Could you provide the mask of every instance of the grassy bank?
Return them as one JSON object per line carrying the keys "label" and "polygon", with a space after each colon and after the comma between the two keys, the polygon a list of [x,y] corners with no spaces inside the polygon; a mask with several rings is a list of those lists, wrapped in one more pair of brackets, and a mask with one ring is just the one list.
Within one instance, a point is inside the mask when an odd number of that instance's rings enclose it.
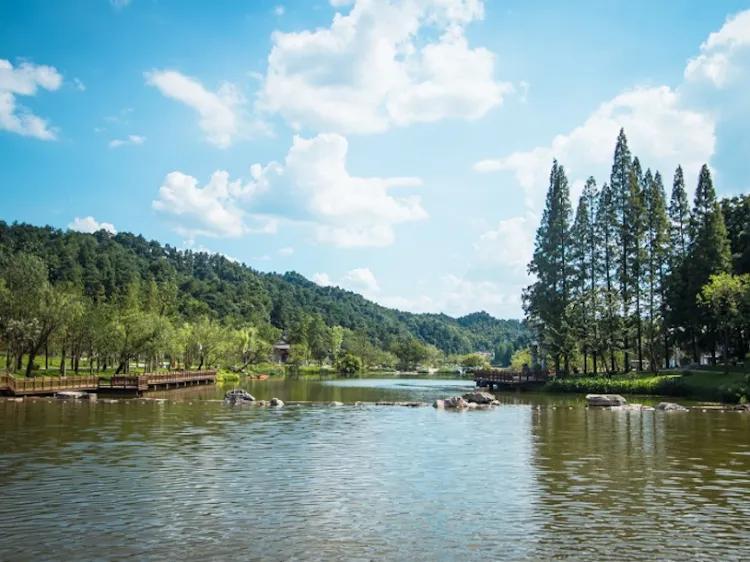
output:
{"label": "grassy bank", "polygon": [[675,396],[699,400],[733,403],[744,402],[750,399],[750,379],[745,373],[735,372],[727,374],[709,371],[684,371],[684,372],[659,375],[618,375],[610,377],[601,376],[593,377],[574,377],[557,379],[549,382],[543,387],[543,391],[554,392],[581,393],[604,393]]}

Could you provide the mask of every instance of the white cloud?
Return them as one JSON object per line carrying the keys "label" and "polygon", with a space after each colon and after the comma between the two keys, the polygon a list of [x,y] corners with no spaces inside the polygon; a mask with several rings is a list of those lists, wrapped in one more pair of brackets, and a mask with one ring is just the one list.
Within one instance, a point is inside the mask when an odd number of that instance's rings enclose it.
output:
{"label": "white cloud", "polygon": [[62,83],[62,77],[54,67],[24,62],[15,68],[8,60],[0,59],[0,129],[44,140],[54,140],[57,136],[45,119],[38,117],[25,108],[17,104],[16,96],[35,96],[39,88],[51,91],[57,90]]}
{"label": "white cloud", "polygon": [[68,224],[68,228],[75,231],[86,233],[93,233],[100,230],[104,230],[113,234],[118,233],[112,223],[104,222],[99,222],[92,216],[88,216],[81,218],[76,216],[72,222]]}
{"label": "white cloud", "polygon": [[285,11],[285,7],[282,5],[279,5],[275,6],[273,11],[274,15],[279,16],[279,17],[284,15]]}
{"label": "white cloud", "polygon": [[701,44],[699,55],[689,60],[684,71],[685,78],[689,81],[707,81],[717,88],[723,88],[741,77],[746,77],[747,64],[750,60],[750,10],[746,10],[729,18],[719,31],[711,33],[707,39]]}
{"label": "white cloud", "polygon": [[499,221],[498,226],[482,233],[475,244],[475,248],[479,261],[484,263],[501,265],[509,269],[514,269],[523,273],[534,248],[534,238],[533,234],[536,227],[536,221],[534,216],[530,214],[526,216],[513,217]]}
{"label": "white cloud", "polygon": [[144,143],[146,139],[146,136],[137,135],[129,135],[124,139],[114,139],[109,142],[108,145],[111,148],[117,148],[128,145],[140,145]]}
{"label": "white cloud", "polygon": [[81,92],[86,91],[86,86],[83,82],[83,81],[76,77],[76,78],[73,79],[73,84],[76,89]]}
{"label": "white cloud", "polygon": [[278,251],[279,255],[284,256],[290,256],[294,254],[294,248],[292,247],[283,247]]}
{"label": "white cloud", "polygon": [[313,282],[321,286],[332,286],[333,282],[328,274],[319,272],[315,272],[311,278]]}
{"label": "white cloud", "polygon": [[365,295],[373,295],[380,292],[380,286],[374,274],[369,268],[364,267],[362,268],[356,268],[349,271],[342,277],[341,285],[353,291],[361,293]]}
{"label": "white cloud", "polygon": [[[273,47],[268,58],[268,67],[258,105],[261,109],[279,113],[295,127],[307,126],[317,130],[334,130],[344,133],[372,133],[417,122],[431,122],[446,118],[477,119],[502,102],[503,96],[512,90],[512,85],[494,79],[494,55],[485,48],[470,48],[464,31],[467,24],[483,18],[483,3],[479,0],[398,0],[394,2],[377,2],[358,0],[347,14],[336,13],[330,27],[291,33],[275,32],[272,36]],[[342,7],[345,3],[335,1],[334,6]]]}
{"label": "white cloud", "polygon": [[240,133],[240,107],[245,101],[236,86],[225,82],[216,93],[208,90],[197,80],[173,70],[154,70],[145,74],[147,83],[156,87],[165,96],[176,100],[194,109],[200,116],[199,126],[206,134],[209,142],[221,148],[227,148]]}
{"label": "white cloud", "polygon": [[374,300],[380,295],[381,289],[378,281],[373,272],[368,267],[352,268],[335,281],[326,273],[315,272],[311,278],[315,283],[321,286],[336,286],[360,294],[369,299]]}
{"label": "white cloud", "polygon": [[196,178],[177,171],[168,174],[159,190],[159,198],[151,203],[155,210],[180,218],[178,232],[189,237],[199,235],[219,237],[239,237],[249,230],[244,221],[245,212],[236,206],[232,193],[241,187],[240,181],[230,182],[228,173],[224,171],[215,171],[206,187],[200,187]]}
{"label": "white cloud", "polygon": [[518,317],[521,306],[521,285],[504,283],[449,274],[433,281],[430,293],[436,296],[430,296],[424,293],[414,297],[398,297],[379,296],[376,300],[384,306],[417,313],[431,312],[436,313],[441,312],[455,317],[482,310],[500,318],[509,318]]}
{"label": "white cloud", "polygon": [[[157,210],[186,218],[193,218],[198,227],[190,227],[192,233],[217,236],[238,236],[271,226],[275,229],[281,221],[287,220],[311,226],[319,242],[341,247],[382,246],[391,244],[395,238],[394,225],[428,218],[418,196],[396,196],[391,194],[392,189],[416,187],[422,183],[418,178],[404,177],[381,178],[352,176],[346,168],[348,144],[344,137],[334,134],[321,134],[309,140],[296,136],[283,164],[272,162],[264,166],[257,164],[251,165],[251,180],[244,184],[240,179],[231,181],[226,171],[215,172],[206,188],[199,188],[197,179],[176,171],[168,175],[153,206]],[[261,226],[252,227],[247,224],[247,216],[261,222]]]}
{"label": "white cloud", "polygon": [[590,175],[594,175],[601,182],[608,179],[615,141],[620,128],[625,127],[631,151],[640,157],[643,164],[669,174],[681,163],[688,174],[696,173],[700,166],[710,158],[715,148],[715,124],[711,115],[692,110],[682,105],[679,93],[666,86],[629,90],[600,105],[583,124],[568,133],[557,135],[549,145],[537,147],[528,151],[520,151],[501,158],[478,161],[474,167],[477,172],[511,171],[526,194],[526,204],[533,212],[540,212],[544,199],[552,159],[557,158],[564,166],[576,189]]}

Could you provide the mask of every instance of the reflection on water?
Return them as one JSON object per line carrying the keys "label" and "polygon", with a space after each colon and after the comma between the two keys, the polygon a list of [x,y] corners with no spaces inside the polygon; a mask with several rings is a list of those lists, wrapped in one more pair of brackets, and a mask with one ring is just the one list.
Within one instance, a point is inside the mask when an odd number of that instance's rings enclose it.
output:
{"label": "reflection on water", "polygon": [[[584,409],[576,400],[513,394],[503,397],[504,405],[493,410],[458,413],[429,408],[296,406],[278,410],[227,406],[206,399],[222,396],[222,390],[202,388],[181,390],[177,401],[64,402],[51,400],[0,401],[0,466],[5,484],[0,490],[0,519],[3,523],[1,559],[270,559],[413,559],[417,560],[590,558],[595,559],[742,559],[750,555],[750,415],[731,412],[616,412]],[[426,400],[461,391],[466,382],[391,379],[380,381],[358,379],[341,381],[265,381],[245,385],[257,397],[312,401]]]}

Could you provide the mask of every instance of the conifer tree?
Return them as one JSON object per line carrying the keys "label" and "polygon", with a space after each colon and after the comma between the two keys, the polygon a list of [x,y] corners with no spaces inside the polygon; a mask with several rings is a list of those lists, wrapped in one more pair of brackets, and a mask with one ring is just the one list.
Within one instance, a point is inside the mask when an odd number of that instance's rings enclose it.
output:
{"label": "conifer tree", "polygon": [[[668,249],[668,222],[664,189],[660,173],[656,172],[653,178],[646,183],[643,195],[646,227],[646,280],[648,291],[649,310],[648,315],[648,344],[649,362],[652,370],[657,369],[657,332],[660,325],[664,338],[664,356],[668,357],[668,345],[664,323],[665,289],[667,268],[666,264]],[[665,367],[669,368],[666,362]]]}
{"label": "conifer tree", "polygon": [[626,371],[629,367],[629,318],[631,305],[631,274],[629,268],[629,258],[632,252],[632,246],[633,242],[628,222],[628,207],[630,196],[630,183],[633,171],[633,162],[624,131],[622,128],[617,138],[612,169],[610,177],[610,187],[614,197],[617,226],[616,232],[617,240],[616,258],[617,262],[617,276],[620,287],[620,304],[622,319],[622,346],[624,354],[624,367]]}
{"label": "conifer tree", "polygon": [[[675,172],[674,176],[669,208],[669,242],[668,273],[666,287],[665,326],[665,340],[670,341],[670,330],[674,335],[674,344],[683,343],[694,340],[694,330],[687,293],[687,257],[690,240],[689,226],[690,222],[690,212],[682,167],[678,166]],[[685,328],[684,336],[677,328]],[[669,358],[667,352],[667,363]]]}
{"label": "conifer tree", "polygon": [[605,182],[599,195],[596,217],[597,240],[600,246],[598,265],[599,276],[601,280],[604,304],[604,310],[601,324],[602,328],[600,336],[603,348],[602,353],[606,350],[609,360],[609,373],[616,371],[615,351],[616,347],[616,334],[618,325],[616,311],[617,292],[615,286],[616,281],[617,229],[617,221],[615,197],[610,185]]}
{"label": "conifer tree", "polygon": [[[699,318],[697,299],[703,286],[708,283],[712,275],[729,272],[731,267],[731,255],[726,228],[721,210],[717,200],[709,168],[704,164],[701,169],[690,221],[690,242],[687,263],[688,277],[687,292],[690,309],[694,318]],[[709,340],[715,360],[715,348],[716,340],[713,334],[712,326],[709,326]],[[698,362],[697,338],[693,337],[693,360]]]}
{"label": "conifer tree", "polygon": [[560,373],[562,360],[564,373],[568,374],[572,342],[572,336],[570,322],[569,299],[571,272],[570,224],[571,212],[568,183],[563,167],[554,160],[550,176],[550,182],[541,224],[537,232],[533,258],[528,271],[535,276],[536,280],[525,292],[524,297],[526,314],[537,329],[541,344],[554,360],[556,372]]}

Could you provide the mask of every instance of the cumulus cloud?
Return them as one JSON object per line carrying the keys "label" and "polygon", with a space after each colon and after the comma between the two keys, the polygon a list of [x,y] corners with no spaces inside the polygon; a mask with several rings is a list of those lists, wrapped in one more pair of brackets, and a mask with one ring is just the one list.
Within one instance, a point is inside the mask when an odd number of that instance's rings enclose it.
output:
{"label": "cumulus cloud", "polygon": [[412,297],[376,295],[375,300],[384,306],[417,313],[436,313],[441,312],[455,317],[482,310],[501,318],[518,317],[521,304],[521,286],[492,280],[470,278],[453,274],[448,274],[432,282],[432,297],[424,293]]}
{"label": "cumulus cloud", "polygon": [[[268,58],[268,67],[257,106],[267,111],[280,113],[292,126],[352,133],[373,133],[418,122],[431,122],[446,118],[477,119],[502,102],[504,95],[512,90],[512,85],[494,78],[494,54],[484,48],[471,48],[465,34],[465,26],[483,18],[483,3],[479,0],[399,0],[392,2],[377,2],[358,0],[347,14],[337,13],[329,27],[290,33],[276,32],[272,35],[273,46]],[[334,6],[343,7],[345,3],[338,1]]]}
{"label": "cumulus cloud", "polygon": [[320,272],[315,272],[311,278],[313,282],[321,286],[332,286],[333,282],[328,274]]}
{"label": "cumulus cloud", "polygon": [[318,241],[340,247],[383,246],[391,244],[395,238],[394,225],[428,218],[419,197],[414,195],[394,195],[391,190],[415,187],[422,183],[417,177],[358,177],[350,174],[346,166],[348,144],[345,138],[336,134],[321,134],[309,139],[296,136],[283,164],[272,162],[264,166],[257,164],[252,165],[250,181],[230,180],[226,171],[216,171],[207,186],[201,189],[196,178],[175,171],[168,175],[153,206],[158,211],[188,218],[192,217],[199,228],[192,228],[194,233],[217,236],[239,236],[254,230],[247,224],[246,217],[262,218],[266,224],[277,224],[282,221],[292,221],[311,226]]}
{"label": "cumulus cloud", "polygon": [[475,249],[480,262],[488,264],[497,264],[517,271],[524,272],[529,258],[533,251],[534,245],[534,238],[533,234],[536,224],[534,216],[530,214],[526,216],[513,217],[499,221],[496,227],[483,232],[475,244]]}
{"label": "cumulus cloud", "polygon": [[206,135],[207,141],[221,148],[227,148],[240,133],[240,108],[245,100],[235,85],[226,82],[215,92],[209,91],[196,79],[185,75],[173,70],[154,70],[145,74],[147,83],[155,87],[165,96],[176,100],[195,110],[200,116],[199,125]]}
{"label": "cumulus cloud", "polygon": [[381,292],[380,284],[372,271],[368,267],[352,268],[335,281],[326,273],[314,273],[312,276],[312,281],[321,286],[337,286],[360,294],[371,300],[376,300]]}
{"label": "cumulus cloud", "polygon": [[39,88],[51,91],[58,90],[62,83],[62,77],[54,67],[24,62],[15,68],[8,60],[0,59],[0,129],[44,140],[54,140],[57,136],[46,120],[35,115],[27,109],[17,104],[17,96],[35,96]]}
{"label": "cumulus cloud", "polygon": [[200,188],[197,178],[176,171],[168,174],[159,190],[159,198],[152,202],[152,208],[166,214],[175,216],[180,219],[176,228],[181,234],[191,238],[197,235],[220,237],[236,237],[244,234],[249,230],[244,221],[244,211],[238,208],[233,197],[233,192],[241,188],[241,181],[230,182],[228,173],[224,171],[215,172],[206,186]]}
{"label": "cumulus cloud", "polygon": [[342,285],[351,290],[367,295],[375,294],[380,292],[380,286],[372,271],[368,268],[364,267],[353,269],[347,272],[342,279]]}
{"label": "cumulus cloud", "polygon": [[546,190],[549,171],[553,158],[557,158],[564,166],[575,187],[579,187],[588,175],[593,175],[603,181],[608,178],[615,141],[620,128],[625,127],[631,149],[645,164],[669,174],[680,162],[689,174],[697,173],[699,166],[710,158],[715,148],[715,122],[711,115],[690,109],[682,104],[679,93],[666,86],[646,88],[637,88],[627,91],[600,105],[583,124],[567,133],[557,135],[550,144],[525,151],[516,152],[504,157],[479,161],[473,166],[477,172],[511,171],[526,194],[526,204],[533,212],[540,212]]}
{"label": "cumulus cloud", "polygon": [[746,10],[729,18],[719,31],[711,33],[707,39],[701,44],[699,54],[688,62],[684,71],[685,78],[689,81],[707,81],[717,88],[723,88],[740,78],[745,78],[747,73],[747,66],[750,61],[750,10]]}
{"label": "cumulus cloud", "polygon": [[81,218],[76,216],[72,222],[68,224],[68,229],[85,233],[93,233],[102,230],[104,230],[112,234],[116,234],[117,232],[113,224],[106,222],[99,222],[92,216],[88,216]]}
{"label": "cumulus cloud", "polygon": [[114,139],[109,142],[108,145],[111,148],[118,148],[123,146],[132,145],[140,145],[144,143],[146,139],[146,136],[136,135],[129,135],[123,139]]}

